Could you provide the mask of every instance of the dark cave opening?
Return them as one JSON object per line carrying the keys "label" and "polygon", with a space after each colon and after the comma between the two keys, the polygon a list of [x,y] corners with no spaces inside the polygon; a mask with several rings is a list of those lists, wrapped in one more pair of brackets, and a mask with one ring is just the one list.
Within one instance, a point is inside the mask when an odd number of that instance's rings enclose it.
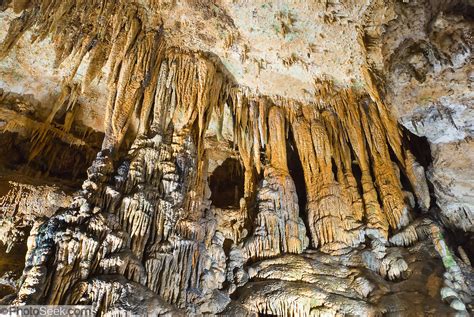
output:
{"label": "dark cave opening", "polygon": [[448,6],[448,8],[442,8],[445,10],[446,14],[452,14],[459,15],[463,16],[466,20],[470,21],[474,21],[474,7],[471,1],[469,0],[458,0],[456,1],[451,1],[454,3],[450,3],[448,0],[444,5],[444,6]]}
{"label": "dark cave opening", "polygon": [[357,188],[360,195],[363,196],[364,191],[363,193],[362,178],[362,172],[358,163],[356,160],[352,160],[351,168],[352,172],[352,173],[357,184]]}
{"label": "dark cave opening", "polygon": [[17,171],[27,176],[44,178],[45,177],[57,178],[65,181],[78,182],[87,177],[87,169],[91,164],[97,152],[99,151],[103,133],[89,133],[83,138],[87,145],[78,147],[67,144],[57,138],[53,137],[48,145],[40,149],[39,152],[32,158],[30,158],[32,151],[36,150],[32,141],[16,133],[4,132],[0,134],[0,156],[2,165],[7,169],[13,171]]}
{"label": "dark cave opening", "polygon": [[362,181],[361,183],[362,177],[362,172],[356,155],[353,148],[351,147],[349,147],[351,158],[351,170],[353,175],[357,182],[359,191],[361,193],[363,193],[362,188]]}
{"label": "dark cave opening", "polygon": [[474,263],[474,235],[466,232],[460,229],[455,229],[451,227],[445,227],[446,232],[446,236],[448,243],[452,248],[452,249],[458,258],[462,259],[461,251],[459,247],[461,247],[470,263]]}
{"label": "dark cave opening", "polygon": [[223,247],[225,255],[228,257],[230,254],[230,252],[234,243],[231,239],[225,239],[223,243]]}
{"label": "dark cave opening", "polygon": [[7,131],[3,131],[5,132],[0,133],[0,155],[1,167],[13,170],[19,167],[18,165],[26,163],[26,157],[22,152],[17,144],[16,140],[19,134]]}
{"label": "dark cave opening", "polygon": [[[27,251],[27,245],[26,241],[18,242],[14,243],[11,249],[7,254],[7,247],[0,243],[0,277],[5,277],[5,275],[15,279],[20,277],[24,268],[25,258]],[[11,294],[15,294],[16,290],[14,286],[7,283],[0,283],[0,299]]]}
{"label": "dark cave opening", "polygon": [[[298,199],[299,213],[300,218],[304,221],[307,231],[309,232],[309,228],[307,212],[307,191],[304,176],[304,172],[301,161],[299,157],[295,143],[293,134],[291,130],[288,133],[287,144],[287,162],[290,175],[292,178],[295,185]],[[307,237],[310,237],[309,233]]]}
{"label": "dark cave opening", "polygon": [[[443,225],[443,233],[447,243],[455,255],[465,263],[462,252],[470,263],[471,267],[474,263],[474,236],[470,231],[465,231],[461,228],[455,227],[445,216],[437,205],[435,205],[431,214],[431,217],[439,223]],[[456,212],[461,213],[467,213],[467,210],[460,209]]]}
{"label": "dark cave opening", "polygon": [[414,134],[404,127],[402,125],[403,137],[403,142],[406,147],[410,150],[415,157],[417,162],[421,165],[426,169],[432,163],[432,159],[430,146],[428,141],[426,137],[421,137]]}
{"label": "dark cave opening", "polygon": [[211,191],[211,204],[218,208],[240,208],[240,200],[244,195],[244,174],[243,169],[239,161],[233,158],[227,158],[222,164],[215,169],[209,179],[209,184]]}
{"label": "dark cave opening", "polygon": [[336,178],[337,180],[338,172],[338,168],[336,162],[334,158],[331,158],[332,168],[332,172],[335,180]]}
{"label": "dark cave opening", "polygon": [[[403,137],[402,141],[404,146],[409,149],[414,156],[416,161],[424,168],[426,173],[433,160],[431,153],[430,145],[426,137],[421,137],[414,134],[407,129],[405,127],[401,126]],[[431,183],[427,177],[427,181],[431,199],[431,204],[430,208],[435,205],[436,198],[434,194],[434,189]],[[401,177],[402,181],[409,182],[405,177]],[[407,187],[407,188],[411,188],[411,185]],[[405,188],[405,183],[402,183],[404,186]],[[418,200],[417,203],[418,206]]]}
{"label": "dark cave opening", "polygon": [[403,171],[402,165],[399,161],[395,153],[390,145],[389,144],[388,149],[389,153],[391,162],[394,167],[395,172],[396,170],[396,175],[398,176],[402,186],[402,190],[413,192],[415,192],[414,191],[409,180],[405,174],[404,169]]}

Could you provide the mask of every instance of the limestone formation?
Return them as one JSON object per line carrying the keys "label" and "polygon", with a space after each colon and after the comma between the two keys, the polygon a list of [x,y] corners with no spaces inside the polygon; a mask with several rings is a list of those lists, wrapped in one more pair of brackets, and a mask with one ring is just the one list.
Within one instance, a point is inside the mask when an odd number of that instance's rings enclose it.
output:
{"label": "limestone formation", "polygon": [[[305,3],[262,3],[260,7],[241,1],[25,1],[10,0],[0,3],[3,36],[0,48],[0,72],[11,73],[11,58],[26,58],[22,50],[26,39],[50,49],[54,58],[40,67],[62,69],[62,75],[44,73],[44,87],[55,86],[48,94],[27,94],[29,78],[0,78],[0,251],[7,261],[0,261],[0,303],[14,305],[37,304],[89,304],[97,315],[275,315],[279,316],[404,315],[469,315],[473,310],[472,234],[471,181],[458,181],[454,175],[470,169],[447,156],[446,151],[465,138],[466,149],[472,128],[459,114],[445,120],[446,109],[469,113],[465,106],[437,95],[441,102],[427,110],[413,109],[406,113],[397,113],[405,104],[395,95],[435,86],[435,73],[448,80],[448,69],[466,71],[471,55],[471,15],[458,12],[473,5],[458,1],[445,5],[432,0],[431,17],[421,10],[430,1],[389,1]],[[266,39],[253,37],[267,22],[262,16],[272,11],[275,51],[296,50],[309,41],[306,53],[295,51],[274,61]],[[416,39],[403,39],[408,21],[420,29],[430,23]],[[235,18],[250,9],[256,22],[252,31]],[[340,33],[351,45],[334,48],[342,39],[327,39],[323,31]],[[327,58],[318,67],[317,56],[325,56],[326,44],[342,62]],[[448,120],[453,129],[437,133],[430,127]],[[466,105],[469,93],[457,83],[456,94]],[[319,72],[332,64],[341,64],[330,77]],[[422,17],[416,21],[405,12],[411,7]],[[319,28],[319,39],[304,37],[305,28],[311,34]],[[415,135],[426,136],[434,155],[432,160],[427,143]],[[304,88],[304,93],[287,91],[293,87]],[[268,59],[258,50],[268,48]],[[337,77],[345,73],[353,82]],[[239,51],[238,68],[233,54]],[[307,18],[308,12],[314,14],[314,22]]]}

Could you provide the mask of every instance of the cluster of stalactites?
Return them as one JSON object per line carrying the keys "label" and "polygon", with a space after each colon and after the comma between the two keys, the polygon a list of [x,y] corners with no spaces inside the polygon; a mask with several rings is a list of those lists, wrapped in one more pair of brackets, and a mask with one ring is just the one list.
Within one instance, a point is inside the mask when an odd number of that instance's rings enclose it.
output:
{"label": "cluster of stalactites", "polygon": [[[245,171],[245,198],[250,199],[256,198],[258,174],[270,166],[288,174],[286,147],[288,134],[290,128],[303,167],[308,199],[307,209],[313,246],[330,252],[355,246],[363,239],[364,231],[373,237],[387,239],[389,228],[396,230],[407,225],[410,219],[409,210],[401,183],[397,164],[410,181],[422,208],[427,208],[429,201],[422,171],[411,153],[402,146],[401,135],[396,123],[387,114],[383,104],[368,101],[350,90],[335,91],[329,83],[321,83],[318,95],[319,103],[311,105],[302,105],[296,102],[276,100],[277,106],[267,98],[252,98],[240,90],[232,88],[213,64],[200,57],[172,52],[161,59],[157,65],[144,92],[140,110],[138,133],[166,133],[171,128],[177,131],[187,131],[197,135],[198,158],[203,156],[203,140],[212,112],[216,113],[219,120],[223,121],[225,103],[231,107],[233,115],[234,141],[238,149]],[[196,184],[201,189],[196,190],[196,197],[190,203],[198,205],[204,196],[204,178],[205,160],[199,160]],[[120,114],[120,104],[107,107]],[[396,154],[397,162],[392,162],[391,151]],[[361,174],[354,175],[354,164]],[[114,135],[113,140],[120,140],[120,136]],[[116,121],[112,115],[111,124]]]}
{"label": "cluster of stalactites", "polygon": [[[128,54],[135,42],[140,42],[150,34],[156,32],[146,26],[153,22],[140,5],[131,1],[117,1],[97,0],[87,1],[61,0],[41,1],[34,0],[30,1],[13,1],[13,7],[16,12],[21,12],[20,16],[11,21],[7,35],[0,47],[0,58],[4,58],[23,34],[28,30],[32,30],[31,41],[41,41],[50,37],[55,47],[56,53],[56,61],[54,65],[58,66],[69,57],[73,63],[73,69],[64,84],[70,84],[84,58],[88,53],[91,61],[84,77],[83,84],[85,88],[99,75],[103,66],[108,62],[112,72],[116,71],[115,67],[122,62],[121,58]],[[154,23],[157,27],[160,23]]]}
{"label": "cluster of stalactites", "polygon": [[[51,111],[44,122],[35,124],[31,133],[31,145],[29,161],[42,154],[52,157],[51,163],[58,153],[54,140],[59,139],[70,145],[83,146],[83,142],[74,138],[70,133],[78,109],[77,99],[83,91],[87,89],[91,82],[100,75],[103,67],[108,63],[109,69],[109,103],[107,109],[107,121],[114,115],[114,123],[107,126],[107,136],[104,141],[105,145],[119,144],[127,129],[130,114],[138,96],[147,84],[147,77],[159,53],[159,27],[152,31],[145,27],[147,17],[137,4],[126,1],[108,1],[104,0],[84,1],[37,1],[7,1],[0,7],[5,10],[9,5],[21,15],[11,21],[8,32],[0,46],[0,59],[4,58],[26,31],[31,30],[31,41],[41,41],[49,37],[54,45],[56,56],[55,66],[57,67],[67,59],[72,66],[68,74],[60,85],[60,93],[50,107]],[[76,73],[88,54],[89,62],[82,84],[77,82]],[[60,124],[54,120],[58,113],[65,113],[64,123]]]}
{"label": "cluster of stalactites", "polygon": [[[429,203],[429,196],[424,176],[409,150],[403,147],[399,128],[386,111],[383,104],[371,101],[366,97],[357,95],[351,90],[335,91],[329,82],[317,84],[319,101],[316,107],[303,107],[292,114],[295,139],[303,166],[306,184],[312,184],[308,192],[308,204],[309,222],[314,221],[312,238],[315,245],[318,237],[322,246],[331,243],[349,246],[361,238],[360,227],[361,221],[365,222],[367,234],[373,238],[387,239],[389,229],[397,230],[409,224],[410,216],[409,210],[412,206],[407,203],[406,194],[401,184],[399,167],[408,178],[422,208],[426,208]],[[358,167],[360,175],[354,176],[354,164]],[[397,161],[393,163],[390,152],[396,153]],[[312,147],[310,143],[304,140],[312,140]],[[360,187],[355,177],[359,178]],[[320,221],[327,224],[319,225]]]}
{"label": "cluster of stalactites", "polygon": [[223,108],[227,94],[229,83],[221,71],[212,63],[198,54],[184,54],[179,52],[169,51],[153,73],[150,83],[150,88],[146,89],[137,122],[139,135],[144,134],[153,135],[158,134],[163,136],[172,135],[177,142],[186,138],[190,137],[195,141],[197,156],[196,177],[193,190],[194,198],[189,200],[185,209],[190,210],[189,215],[196,215],[192,220],[197,220],[201,214],[202,209],[200,205],[205,196],[204,178],[206,174],[206,162],[204,158],[204,138],[212,112],[223,113]]}
{"label": "cluster of stalactites", "polygon": [[[357,245],[363,237],[363,224],[371,236],[387,240],[389,228],[397,230],[408,224],[410,217],[398,171],[390,154],[392,150],[402,172],[407,176],[422,208],[429,208],[429,196],[422,169],[415,161],[413,155],[403,146],[400,130],[383,103],[370,71],[365,69],[367,89],[372,101],[365,100],[350,90],[336,90],[328,83],[318,83],[317,104],[304,105],[288,100],[272,100],[262,97],[252,97],[239,89],[231,88],[231,83],[215,64],[199,54],[178,52],[166,48],[162,40],[160,23],[155,23],[155,28],[146,27],[149,18],[139,4],[122,1],[118,3],[102,0],[83,2],[53,0],[49,2],[31,2],[25,7],[21,16],[14,20],[0,49],[0,55],[5,56],[23,32],[36,25],[33,39],[42,39],[50,35],[55,46],[58,64],[66,58],[73,58],[73,69],[62,85],[63,89],[47,120],[51,122],[59,109],[65,105],[70,108],[68,100],[76,100],[79,90],[74,81],[75,74],[87,53],[91,58],[82,86],[82,90],[99,75],[103,67],[107,65],[109,94],[106,108],[104,149],[116,150],[130,131],[136,135],[164,135],[178,131],[181,136],[191,136],[196,139],[197,162],[194,198],[186,201],[194,222],[202,216],[202,204],[205,194],[204,136],[212,113],[215,112],[222,123],[226,101],[233,111],[234,141],[238,148],[245,171],[245,196],[248,201],[257,197],[257,177],[268,165],[287,174],[286,139],[290,128],[303,167],[307,196],[308,221],[314,247],[320,247],[330,252]],[[354,161],[362,175],[354,175]],[[277,127],[273,133],[268,132]]]}
{"label": "cluster of stalactites", "polygon": [[[57,99],[47,120],[50,123],[60,108],[65,106],[69,109],[81,91],[85,90],[101,73],[103,69],[107,69],[108,97],[105,122],[106,135],[103,144],[103,148],[114,149],[119,146],[130,126],[142,133],[149,129],[148,117],[154,103],[158,104],[155,108],[155,116],[163,109],[161,121],[153,124],[154,129],[164,128],[171,119],[178,129],[187,124],[193,124],[196,117],[202,136],[212,108],[221,100],[227,98],[219,93],[228,91],[220,88],[226,84],[226,80],[212,62],[195,54],[176,54],[166,49],[162,38],[162,30],[159,20],[151,20],[143,6],[135,2],[98,0],[90,1],[30,1],[19,7],[15,2],[12,7],[23,13],[11,22],[7,35],[0,46],[0,58],[5,57],[18,40],[27,30],[32,29],[32,41],[50,37],[55,46],[57,67],[67,58],[72,60],[72,68],[62,84],[61,94]],[[76,73],[87,54],[89,58],[89,63],[81,85],[76,84]]]}
{"label": "cluster of stalactites", "polygon": [[[36,108],[40,103],[27,96],[10,92],[5,92],[0,89],[0,120],[7,122],[0,128],[0,132],[11,132],[16,133],[21,137],[29,140],[30,147],[27,158],[30,163],[39,157],[48,157],[47,168],[48,174],[54,166],[64,166],[62,161],[67,161],[67,153],[62,145],[68,145],[79,149],[86,157],[86,162],[91,162],[95,156],[96,152],[93,147],[87,141],[93,129],[88,129],[80,136],[72,132],[73,124],[79,109],[77,102],[78,94],[74,87],[65,87],[53,105],[54,109],[47,118],[43,121],[35,115]],[[82,157],[78,156],[74,158],[73,167],[73,176],[75,179],[81,169],[80,167],[84,162]],[[65,111],[62,120],[56,120],[53,125],[53,120],[58,110],[63,107]]]}
{"label": "cluster of stalactites", "polygon": [[[257,176],[261,171],[270,167],[288,172],[286,144],[294,141],[303,169],[308,201],[306,208],[313,246],[328,252],[341,252],[357,245],[363,240],[365,235],[386,241],[390,230],[399,230],[410,222],[410,211],[414,206],[409,203],[408,190],[414,191],[419,206],[423,209],[429,208],[429,195],[423,169],[415,160],[413,154],[403,146],[401,133],[396,122],[389,115],[384,104],[370,94],[371,98],[355,93],[352,89],[336,90],[329,82],[317,83],[316,104],[305,105],[287,100],[270,100],[266,98],[251,98],[241,91],[231,91],[231,105],[234,116],[234,141],[238,147],[245,170],[245,196],[252,199],[258,190],[256,182]],[[410,181],[411,189],[401,187],[400,172]],[[294,140],[287,141],[290,130]]]}

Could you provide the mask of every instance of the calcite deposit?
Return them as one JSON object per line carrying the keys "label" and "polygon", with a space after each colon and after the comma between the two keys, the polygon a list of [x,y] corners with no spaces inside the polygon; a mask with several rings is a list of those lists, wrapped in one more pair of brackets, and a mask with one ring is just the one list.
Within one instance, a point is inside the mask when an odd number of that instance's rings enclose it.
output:
{"label": "calcite deposit", "polygon": [[412,0],[408,1],[209,1],[9,0],[0,2],[0,305],[71,304],[91,305],[98,316],[133,315],[329,316],[430,315],[470,315],[474,310],[473,231],[474,193],[472,137],[472,49],[473,3],[469,1]]}

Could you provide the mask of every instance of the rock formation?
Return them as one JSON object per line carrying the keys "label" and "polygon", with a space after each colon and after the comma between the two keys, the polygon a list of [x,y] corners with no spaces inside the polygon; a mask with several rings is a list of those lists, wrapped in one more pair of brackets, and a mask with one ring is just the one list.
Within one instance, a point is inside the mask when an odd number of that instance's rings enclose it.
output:
{"label": "rock formation", "polygon": [[[0,243],[4,262],[0,261],[0,303],[14,305],[37,304],[91,304],[96,315],[187,315],[202,314],[304,316],[375,315],[469,315],[473,310],[473,216],[470,142],[473,130],[468,116],[473,113],[470,86],[472,79],[472,4],[467,1],[329,1],[274,3],[250,4],[243,1],[36,1],[1,1],[2,18],[0,115]],[[260,34],[271,11],[275,33],[266,38]],[[249,29],[242,14],[250,10],[257,24]],[[39,45],[50,55],[41,63],[41,54],[27,51]],[[32,73],[26,76],[13,66],[15,58]],[[341,38],[327,39],[324,34],[341,34]],[[311,37],[317,28],[322,43]],[[419,33],[409,36],[408,24]],[[301,48],[307,44],[308,52],[301,57]]]}

